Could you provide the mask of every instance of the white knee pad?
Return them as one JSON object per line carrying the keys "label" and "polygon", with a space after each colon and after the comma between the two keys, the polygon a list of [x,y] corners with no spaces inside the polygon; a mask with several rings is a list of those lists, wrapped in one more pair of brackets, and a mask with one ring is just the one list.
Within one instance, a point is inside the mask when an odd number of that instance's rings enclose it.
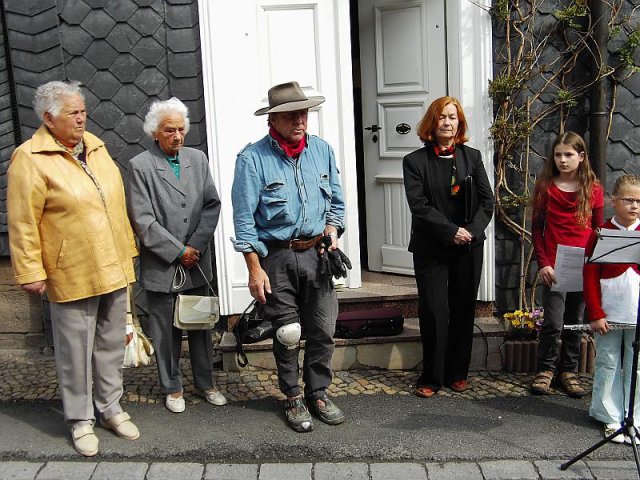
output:
{"label": "white knee pad", "polygon": [[283,345],[288,349],[292,349],[297,346],[301,336],[301,328],[300,323],[296,322],[284,325],[280,327],[276,330],[276,340]]}

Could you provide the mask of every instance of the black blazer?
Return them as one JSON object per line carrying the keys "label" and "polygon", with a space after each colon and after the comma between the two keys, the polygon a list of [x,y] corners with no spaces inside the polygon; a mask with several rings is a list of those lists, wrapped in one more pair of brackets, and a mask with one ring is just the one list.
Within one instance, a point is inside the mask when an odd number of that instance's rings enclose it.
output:
{"label": "black blazer", "polygon": [[403,157],[403,170],[405,190],[412,217],[411,237],[408,249],[411,253],[435,256],[448,256],[465,247],[454,246],[453,239],[459,227],[464,227],[475,237],[470,246],[480,245],[486,238],[484,231],[491,219],[493,213],[494,197],[479,151],[465,145],[456,145],[456,167],[462,186],[460,194],[464,195],[469,217],[461,226],[452,223],[447,206],[450,194],[450,185],[442,183],[440,179],[436,179],[433,166],[438,160],[433,150],[433,146],[429,144]]}

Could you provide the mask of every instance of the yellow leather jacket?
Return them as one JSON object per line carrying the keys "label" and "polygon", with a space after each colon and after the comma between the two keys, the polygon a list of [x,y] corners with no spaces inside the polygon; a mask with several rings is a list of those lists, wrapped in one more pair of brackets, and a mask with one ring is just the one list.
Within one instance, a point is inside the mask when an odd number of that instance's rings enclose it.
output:
{"label": "yellow leather jacket", "polygon": [[16,282],[21,285],[45,280],[48,298],[54,302],[67,302],[107,293],[120,289],[135,281],[135,276],[132,258],[138,255],[135,240],[127,215],[123,182],[118,167],[111,158],[103,142],[86,131],[84,135],[87,168],[93,173],[94,180],[73,157],[57,144],[44,124],[33,136],[14,151],[8,171],[7,203],[10,253]]}

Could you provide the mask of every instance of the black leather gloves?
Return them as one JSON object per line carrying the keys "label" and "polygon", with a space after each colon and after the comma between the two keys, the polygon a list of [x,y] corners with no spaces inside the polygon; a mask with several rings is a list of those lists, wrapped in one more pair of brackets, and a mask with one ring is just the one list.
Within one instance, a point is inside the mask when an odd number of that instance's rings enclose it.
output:
{"label": "black leather gloves", "polygon": [[352,269],[352,265],[349,259],[340,249],[336,248],[335,250],[329,251],[329,247],[332,245],[331,236],[323,236],[317,247],[319,251],[322,247],[324,250],[320,260],[320,274],[329,278],[332,276],[337,279],[342,278],[346,278],[348,270]]}
{"label": "black leather gloves", "polygon": [[331,273],[336,279],[343,278],[347,278],[347,271],[352,269],[352,265],[348,257],[338,248],[328,253],[330,269],[331,269]]}

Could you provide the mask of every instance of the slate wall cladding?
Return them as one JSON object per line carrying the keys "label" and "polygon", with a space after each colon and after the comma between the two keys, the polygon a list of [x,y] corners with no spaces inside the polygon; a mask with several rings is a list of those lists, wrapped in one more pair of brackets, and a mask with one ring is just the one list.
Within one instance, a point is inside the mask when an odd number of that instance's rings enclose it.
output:
{"label": "slate wall cladding", "polygon": [[[40,124],[32,109],[33,92],[38,85],[54,79],[78,80],[84,84],[88,115],[87,129],[103,140],[125,176],[129,160],[151,144],[142,131],[143,119],[152,101],[176,96],[185,102],[191,112],[191,130],[186,140],[187,145],[206,151],[206,132],[199,38],[197,0],[40,0],[35,2],[20,0],[4,0],[2,7],[6,16],[7,38],[3,34],[2,41],[8,44],[13,61],[14,85],[7,84],[4,57],[0,57],[0,89],[15,91],[22,139],[28,139]],[[6,216],[6,172],[11,153],[16,145],[15,138],[5,138],[4,131],[13,132],[13,124],[6,117],[5,95],[0,101],[0,255],[8,255]]]}
{"label": "slate wall cladding", "polygon": [[[7,163],[5,160],[9,158],[16,142],[16,137],[15,132],[17,125],[17,117],[15,96],[12,89],[13,79],[11,75],[11,61],[4,35],[0,35],[0,40],[0,203],[4,204],[6,200],[6,174]],[[6,213],[3,209],[0,213],[0,252],[8,251],[7,238],[6,234],[7,228],[7,222]],[[0,32],[4,32],[6,25],[4,19],[4,15],[0,15]]]}
{"label": "slate wall cladding", "polygon": [[[612,90],[611,83],[608,84],[609,92],[608,108],[612,109],[611,124],[606,160],[607,166],[605,185],[606,191],[610,193],[617,177],[624,174],[640,174],[640,74],[636,73],[618,85],[616,102],[611,96]],[[501,312],[512,310],[518,307],[519,288],[519,267],[520,249],[517,239],[498,222],[496,226],[496,295],[495,308]],[[549,149],[559,129],[559,116],[551,116],[536,127],[531,137],[530,156],[530,168],[533,173],[538,171],[549,153]],[[589,104],[586,96],[574,110],[566,125],[566,130],[572,130],[584,135],[588,145],[589,138],[588,126]],[[632,30],[638,30],[640,23],[640,17],[637,11],[637,1],[629,0],[621,4],[621,17],[629,16],[631,20],[630,26]],[[626,40],[623,32],[620,36],[611,38],[608,43],[609,63],[615,66],[617,61],[614,54]],[[493,34],[494,52],[499,52],[504,43],[500,30],[494,25]],[[558,0],[541,3],[545,15],[550,15],[563,2]],[[498,72],[501,66],[498,56],[494,56],[494,72]],[[640,49],[636,49],[636,64],[640,63]],[[612,213],[608,206],[604,215],[610,217]],[[530,282],[537,271],[534,263]],[[549,50],[548,54],[553,55],[553,51]]]}

